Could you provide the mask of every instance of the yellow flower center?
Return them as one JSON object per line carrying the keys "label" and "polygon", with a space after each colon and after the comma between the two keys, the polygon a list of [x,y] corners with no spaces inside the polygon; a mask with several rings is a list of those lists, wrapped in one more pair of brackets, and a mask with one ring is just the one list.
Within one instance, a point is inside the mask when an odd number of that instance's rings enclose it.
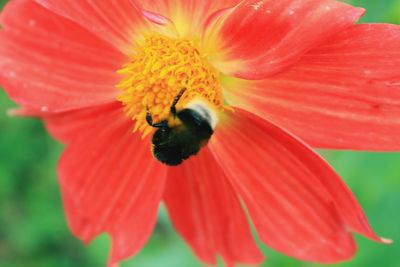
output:
{"label": "yellow flower center", "polygon": [[131,61],[118,72],[124,76],[120,83],[116,86],[122,90],[122,92],[117,99],[123,103],[127,115],[136,121],[135,130],[140,130],[145,136],[152,131],[152,127],[147,124],[146,119],[146,113],[147,107],[150,112],[155,123],[169,118],[171,105],[174,99],[184,87],[186,88],[185,92],[179,101],[176,107],[178,111],[183,108],[191,101],[196,98],[200,98],[206,101],[215,109],[223,109],[223,100],[220,83],[220,75],[218,71],[210,65],[206,57],[202,54],[194,41],[187,39],[175,39],[159,35],[151,35],[145,39],[135,47],[135,54],[131,57]]}

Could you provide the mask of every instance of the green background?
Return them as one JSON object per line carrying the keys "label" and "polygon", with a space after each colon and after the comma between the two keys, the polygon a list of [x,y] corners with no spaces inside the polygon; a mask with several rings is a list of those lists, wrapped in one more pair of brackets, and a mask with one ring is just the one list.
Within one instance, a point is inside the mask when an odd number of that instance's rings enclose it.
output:
{"label": "green background", "polygon": [[[6,110],[15,106],[7,98],[4,92],[0,91],[0,267],[7,267],[90,267],[105,266],[108,253],[108,237],[102,236],[86,247],[71,235],[67,228],[61,205],[55,170],[58,158],[63,147],[50,138],[39,121],[30,119],[6,117]],[[396,267],[400,266],[400,153],[322,152],[340,174],[356,195],[366,212],[371,224],[378,234],[394,239],[395,243],[389,246],[377,244],[362,237],[357,237],[359,251],[353,261],[333,266],[351,267]],[[170,224],[165,212],[162,208],[157,226],[148,244],[136,257],[125,262],[122,266],[155,267],[183,267],[202,266],[191,253],[190,249],[177,235]],[[351,2],[356,5],[366,7],[368,11],[362,22],[383,22],[400,23],[400,0],[360,0]],[[276,253],[261,245],[263,251],[267,258],[263,266],[284,266],[291,267],[322,266],[297,261]],[[0,0],[1,7],[7,2]]]}

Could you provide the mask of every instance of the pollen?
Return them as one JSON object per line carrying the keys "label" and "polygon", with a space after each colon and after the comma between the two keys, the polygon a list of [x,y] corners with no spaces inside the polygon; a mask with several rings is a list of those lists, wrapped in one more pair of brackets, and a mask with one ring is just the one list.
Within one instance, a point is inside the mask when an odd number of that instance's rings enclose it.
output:
{"label": "pollen", "polygon": [[140,130],[145,136],[152,131],[152,127],[147,124],[146,119],[146,111],[149,110],[155,123],[170,118],[170,108],[174,99],[184,87],[185,92],[176,106],[177,110],[184,108],[188,103],[195,99],[201,98],[216,109],[223,109],[224,102],[223,100],[220,82],[220,73],[214,68],[209,63],[206,56],[201,53],[195,41],[188,39],[174,39],[169,37],[158,35],[153,35],[146,38],[136,46],[130,60],[118,73],[124,75],[117,87],[122,91],[117,99],[123,103],[125,112],[135,123],[134,131]]}

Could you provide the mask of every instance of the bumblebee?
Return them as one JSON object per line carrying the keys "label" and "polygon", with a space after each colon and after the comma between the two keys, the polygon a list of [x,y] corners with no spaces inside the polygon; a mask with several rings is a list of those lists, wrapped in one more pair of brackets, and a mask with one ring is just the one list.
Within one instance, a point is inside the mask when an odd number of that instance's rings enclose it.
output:
{"label": "bumblebee", "polygon": [[149,125],[157,129],[152,136],[152,152],[155,158],[166,165],[176,166],[180,164],[191,156],[197,154],[208,142],[214,131],[216,124],[216,118],[215,114],[207,105],[201,101],[194,101],[181,110],[177,111],[176,106],[179,100],[187,89],[183,88],[174,99],[170,109],[170,117],[157,123],[154,123],[148,107],[147,108],[146,120]]}

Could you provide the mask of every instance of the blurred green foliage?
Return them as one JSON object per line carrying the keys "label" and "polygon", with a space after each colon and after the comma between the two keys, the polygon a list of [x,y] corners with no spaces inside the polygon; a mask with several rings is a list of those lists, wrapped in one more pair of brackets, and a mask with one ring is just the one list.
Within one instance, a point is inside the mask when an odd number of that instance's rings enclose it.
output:
{"label": "blurred green foliage", "polygon": [[[108,237],[102,236],[86,247],[69,233],[64,217],[56,177],[56,164],[63,147],[48,137],[40,121],[23,118],[10,118],[6,116],[6,110],[15,106],[1,90],[0,98],[0,267],[7,267],[90,267],[105,266],[108,250]],[[381,235],[399,241],[390,246],[380,245],[361,237],[357,237],[359,252],[352,261],[334,266],[341,267],[373,267],[377,266],[400,267],[400,153],[379,153],[333,152],[322,152],[351,188],[364,208],[374,229]],[[191,267],[202,266],[194,257],[189,248],[177,235],[170,224],[164,209],[162,209],[156,229],[151,239],[144,249],[134,258],[125,262],[122,266],[155,267]],[[400,23],[400,0],[354,0],[349,2],[367,8],[367,13],[361,22],[385,22]],[[317,267],[321,265],[301,262],[286,257],[270,250],[260,244],[267,259],[263,266],[308,267]],[[6,0],[0,0],[1,7],[5,4]]]}

